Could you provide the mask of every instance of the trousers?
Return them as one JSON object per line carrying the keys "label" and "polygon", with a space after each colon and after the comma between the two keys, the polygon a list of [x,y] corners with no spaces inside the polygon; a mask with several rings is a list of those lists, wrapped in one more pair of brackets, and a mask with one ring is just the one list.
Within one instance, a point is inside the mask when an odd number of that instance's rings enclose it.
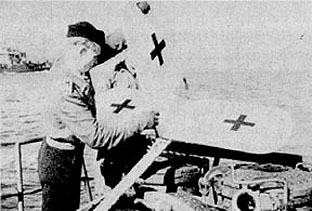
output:
{"label": "trousers", "polygon": [[52,147],[47,144],[45,139],[43,140],[39,152],[38,163],[38,167],[39,177],[42,188],[42,211],[73,211],[79,208],[80,200],[80,188],[81,170],[82,166],[84,145],[82,144],[77,144],[73,150],[64,150]]}
{"label": "trousers", "polygon": [[108,151],[105,151],[105,156],[103,152],[99,152],[98,157],[105,159],[100,166],[101,173],[105,180],[105,184],[111,188],[113,188],[121,181],[122,177],[130,171],[134,166],[143,156],[143,155],[147,153],[148,145],[152,143],[144,137],[146,136],[136,135],[119,144],[117,147]]}

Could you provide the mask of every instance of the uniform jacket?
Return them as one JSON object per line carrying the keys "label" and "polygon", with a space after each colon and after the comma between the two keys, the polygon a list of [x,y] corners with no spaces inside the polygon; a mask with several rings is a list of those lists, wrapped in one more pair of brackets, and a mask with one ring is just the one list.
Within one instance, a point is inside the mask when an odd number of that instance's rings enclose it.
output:
{"label": "uniform jacket", "polygon": [[60,138],[65,139],[69,142],[77,142],[77,139],[93,148],[108,148],[111,146],[115,146],[120,142],[142,131],[149,120],[150,116],[140,120],[140,123],[132,125],[126,125],[123,127],[112,125],[103,125],[99,124],[95,117],[96,117],[94,99],[94,91],[89,74],[81,75],[75,75],[62,69],[60,65],[56,65],[51,69],[50,76],[50,84],[48,92],[46,110],[44,114],[44,124],[47,135],[53,138]]}

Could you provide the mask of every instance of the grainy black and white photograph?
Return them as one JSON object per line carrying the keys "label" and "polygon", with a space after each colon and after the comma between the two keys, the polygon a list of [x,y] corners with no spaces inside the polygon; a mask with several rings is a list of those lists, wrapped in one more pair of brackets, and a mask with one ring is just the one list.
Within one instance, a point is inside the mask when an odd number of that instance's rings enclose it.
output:
{"label": "grainy black and white photograph", "polygon": [[312,2],[308,1],[76,1],[0,1],[0,88],[1,98],[0,147],[1,211],[106,211],[110,210],[147,211],[312,211]]}

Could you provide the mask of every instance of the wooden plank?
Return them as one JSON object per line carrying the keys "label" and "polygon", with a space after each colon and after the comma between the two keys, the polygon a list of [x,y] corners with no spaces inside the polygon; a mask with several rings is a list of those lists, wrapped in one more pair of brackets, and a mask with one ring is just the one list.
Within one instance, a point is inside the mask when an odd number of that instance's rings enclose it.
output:
{"label": "wooden plank", "polygon": [[118,200],[135,182],[147,169],[153,162],[167,147],[171,142],[172,141],[160,138],[157,138],[155,142],[150,149],[148,153],[144,155],[142,159],[138,162],[124,178],[104,199],[94,211],[106,211],[110,209]]}

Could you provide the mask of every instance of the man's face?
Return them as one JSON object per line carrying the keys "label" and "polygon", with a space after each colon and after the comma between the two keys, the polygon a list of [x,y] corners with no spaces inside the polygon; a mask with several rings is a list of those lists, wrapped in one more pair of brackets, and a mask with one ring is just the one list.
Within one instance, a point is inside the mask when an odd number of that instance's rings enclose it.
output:
{"label": "man's face", "polygon": [[67,43],[64,50],[65,56],[64,55],[66,66],[72,70],[84,73],[85,72],[89,71],[90,69],[94,64],[95,60],[95,56],[91,49],[82,44],[80,38],[72,37],[74,38],[68,38]]}

